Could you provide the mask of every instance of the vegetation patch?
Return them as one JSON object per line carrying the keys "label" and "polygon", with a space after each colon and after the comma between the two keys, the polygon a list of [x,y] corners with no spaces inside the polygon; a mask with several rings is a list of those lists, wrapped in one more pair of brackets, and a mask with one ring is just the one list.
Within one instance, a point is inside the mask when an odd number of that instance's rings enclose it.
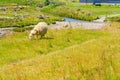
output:
{"label": "vegetation patch", "polygon": [[81,43],[89,40],[98,38],[106,35],[105,33],[98,31],[85,30],[77,29],[72,30],[74,29],[66,29],[64,30],[49,30],[45,38],[37,40],[29,40],[28,35],[29,37],[29,33],[28,32],[24,32],[16,33],[12,35],[5,37],[1,39],[0,40],[0,65],[3,66],[3,65],[19,61],[20,60],[22,60],[34,57],[39,55],[46,54],[49,52],[58,50],[59,49],[64,49],[64,48],[72,45]]}
{"label": "vegetation patch", "polygon": [[91,21],[98,18],[96,17],[98,16],[93,16],[93,14],[92,13],[88,11],[83,9],[79,9],[69,8],[70,7],[65,5],[61,6],[54,5],[51,5],[44,7],[41,11],[52,14],[57,15],[64,17],[66,17],[78,19],[84,20]]}
{"label": "vegetation patch", "polygon": [[90,4],[84,5],[77,3],[79,4],[74,3],[76,4],[70,4],[66,6],[69,6],[69,8],[79,9],[83,9],[83,10],[91,12],[93,16],[99,16],[97,17],[101,16],[105,15],[103,16],[108,16],[112,14],[112,15],[115,14],[120,14],[120,9],[119,11],[120,6],[118,5],[114,6],[116,5],[113,6],[111,5],[107,5],[95,6]]}
{"label": "vegetation patch", "polygon": [[[84,5],[77,3],[66,3],[66,5],[58,5],[60,6],[56,5],[50,5],[45,7],[40,11],[44,12],[56,15],[60,15],[58,16],[73,18],[83,20],[91,21],[100,17],[101,16],[108,16],[112,14],[120,14],[119,6],[106,5],[98,6],[91,5],[87,4],[89,5]],[[112,8],[112,12],[111,10]]]}
{"label": "vegetation patch", "polygon": [[106,21],[118,22],[120,22],[120,16],[115,16],[117,17],[110,17],[105,20]]}
{"label": "vegetation patch", "polygon": [[[117,21],[119,22],[112,23],[107,26],[101,30],[92,30],[74,29],[48,30],[48,32],[45,37],[41,39],[37,39],[29,40],[28,35],[29,37],[29,32],[33,27],[33,25],[38,23],[39,22],[43,21],[49,23],[47,24],[56,23],[54,22],[58,20],[58,21],[63,19],[60,16],[92,21],[91,20],[98,18],[98,16],[105,15],[107,16],[111,14],[118,14],[120,13],[119,6],[102,5],[102,6],[85,5],[81,5],[77,3],[76,4],[77,0],[52,0],[57,2],[62,1],[66,3],[64,4],[51,4],[48,6],[44,7],[43,6],[44,2],[43,1],[45,0],[0,0],[0,27],[16,27],[12,35],[6,36],[2,38],[0,38],[0,80],[56,80],[120,80],[120,29],[119,16],[114,18],[108,19],[112,21]],[[44,8],[41,9],[41,6]]]}
{"label": "vegetation patch", "polygon": [[33,29],[33,26],[28,27],[18,28],[14,28],[13,31],[16,32],[22,32]]}
{"label": "vegetation patch", "polygon": [[[4,5],[0,4],[1,5],[3,6],[0,8],[5,8],[5,10],[1,10],[0,13],[1,17],[0,15],[0,26],[1,28],[10,27],[23,27],[31,25],[34,25],[38,23],[38,22],[42,22],[43,21],[48,23],[49,24],[55,23],[55,21],[60,21],[63,19],[57,16],[55,16],[48,14],[41,13],[39,8],[37,7],[38,8],[31,6],[26,6],[14,4],[13,6],[13,4],[7,5],[8,4]],[[41,15],[43,15],[43,18],[40,18]]]}
{"label": "vegetation patch", "polygon": [[[120,53],[120,38],[119,33],[120,35],[120,31],[117,27],[119,26],[119,23],[113,23],[102,30],[105,32],[107,32],[111,33],[111,35],[103,36],[100,37],[100,34],[99,37],[100,38],[88,39],[87,41],[82,40],[86,37],[87,39],[88,37],[87,35],[89,34],[89,38],[91,34],[95,36],[96,34],[97,36],[99,35],[95,33],[97,32],[93,33],[95,31],[86,31],[86,30],[82,32],[81,30],[75,30],[75,32],[72,30],[68,31],[70,30],[63,30],[63,33],[61,34],[57,32],[57,37],[59,34],[59,38],[57,41],[61,38],[60,35],[61,35],[65,36],[66,32],[67,31],[69,32],[68,36],[72,36],[73,37],[68,40],[68,43],[72,43],[74,38],[76,37],[76,42],[78,37],[77,33],[78,34],[82,37],[78,39],[83,41],[80,44],[78,41],[77,45],[72,46],[67,48],[57,50],[57,51],[44,55],[27,60],[16,63],[10,64],[9,66],[5,66],[2,68],[0,68],[0,78],[3,79],[9,80],[10,79],[21,79],[32,80],[36,79],[53,80],[57,79],[70,80],[80,80],[80,79],[84,80],[88,79],[89,80],[95,80],[93,79],[102,80],[119,80],[120,78],[120,68],[119,70],[120,65],[119,60],[120,62],[120,57],[119,59]],[[58,45],[51,43],[50,42],[49,47],[54,48]],[[40,45],[37,40],[37,45],[33,46],[32,51]],[[67,36],[63,38],[62,37],[62,41],[67,39],[68,38]],[[25,46],[24,48],[24,52],[26,50]],[[41,52],[43,52],[44,54],[43,48]],[[73,34],[76,34],[76,36],[75,35],[73,36]],[[35,44],[35,40],[33,43]],[[8,60],[8,58],[6,55],[5,58],[6,56]],[[17,35],[16,38],[18,35],[17,33]],[[47,47],[47,42],[46,45]],[[31,54],[30,52],[29,55]]]}
{"label": "vegetation patch", "polygon": [[25,5],[34,6],[40,6],[44,5],[44,0],[0,0],[0,3],[4,4],[8,3],[7,4],[11,3],[9,4],[13,3],[21,5]]}

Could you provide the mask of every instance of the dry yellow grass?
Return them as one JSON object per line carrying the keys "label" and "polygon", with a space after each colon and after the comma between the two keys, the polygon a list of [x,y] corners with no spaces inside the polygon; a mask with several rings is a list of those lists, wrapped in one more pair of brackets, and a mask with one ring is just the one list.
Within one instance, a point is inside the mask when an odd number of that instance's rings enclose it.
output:
{"label": "dry yellow grass", "polygon": [[[81,44],[76,45],[66,48],[62,50],[57,50],[59,51],[48,53],[50,54],[40,56],[32,59],[23,61],[5,66],[4,67],[0,69],[0,79],[7,80],[120,80],[120,32],[119,27],[118,29],[120,23],[113,23],[113,24],[105,29],[103,29],[103,31],[107,31],[111,33],[111,35],[97,39],[92,39],[94,40],[87,41]],[[112,30],[116,30],[117,31],[112,31]],[[118,24],[118,28],[117,26]]]}

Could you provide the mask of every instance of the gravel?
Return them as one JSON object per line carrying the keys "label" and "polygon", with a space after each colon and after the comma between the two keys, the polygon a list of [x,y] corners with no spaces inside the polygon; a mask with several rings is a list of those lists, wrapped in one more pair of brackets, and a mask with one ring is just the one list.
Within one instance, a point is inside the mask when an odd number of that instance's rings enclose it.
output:
{"label": "gravel", "polygon": [[14,28],[0,28],[0,38],[7,35],[12,34],[13,31],[11,30]]}

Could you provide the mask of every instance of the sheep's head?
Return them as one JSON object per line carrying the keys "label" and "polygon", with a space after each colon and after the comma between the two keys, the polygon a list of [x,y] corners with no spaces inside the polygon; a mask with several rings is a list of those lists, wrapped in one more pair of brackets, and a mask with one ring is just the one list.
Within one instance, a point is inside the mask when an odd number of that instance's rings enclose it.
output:
{"label": "sheep's head", "polygon": [[33,34],[30,33],[29,35],[29,39],[32,40],[33,38]]}
{"label": "sheep's head", "polygon": [[36,30],[31,30],[30,35],[29,33],[29,38],[31,41],[36,33],[37,33]]}

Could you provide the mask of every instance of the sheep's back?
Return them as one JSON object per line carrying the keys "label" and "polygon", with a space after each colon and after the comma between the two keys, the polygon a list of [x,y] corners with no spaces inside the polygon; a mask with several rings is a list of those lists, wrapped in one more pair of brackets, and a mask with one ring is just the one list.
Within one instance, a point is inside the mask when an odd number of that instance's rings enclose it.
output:
{"label": "sheep's back", "polygon": [[47,33],[47,28],[48,30],[47,25],[45,22],[41,22],[39,23],[34,27],[34,31],[38,32],[35,34],[39,34],[43,36],[43,35]]}
{"label": "sheep's back", "polygon": [[37,24],[34,28],[34,30],[40,31],[44,30],[45,27],[46,29],[47,25],[45,22],[41,22]]}
{"label": "sheep's back", "polygon": [[44,28],[41,28],[40,34],[43,35],[47,33],[47,27],[42,27]]}

